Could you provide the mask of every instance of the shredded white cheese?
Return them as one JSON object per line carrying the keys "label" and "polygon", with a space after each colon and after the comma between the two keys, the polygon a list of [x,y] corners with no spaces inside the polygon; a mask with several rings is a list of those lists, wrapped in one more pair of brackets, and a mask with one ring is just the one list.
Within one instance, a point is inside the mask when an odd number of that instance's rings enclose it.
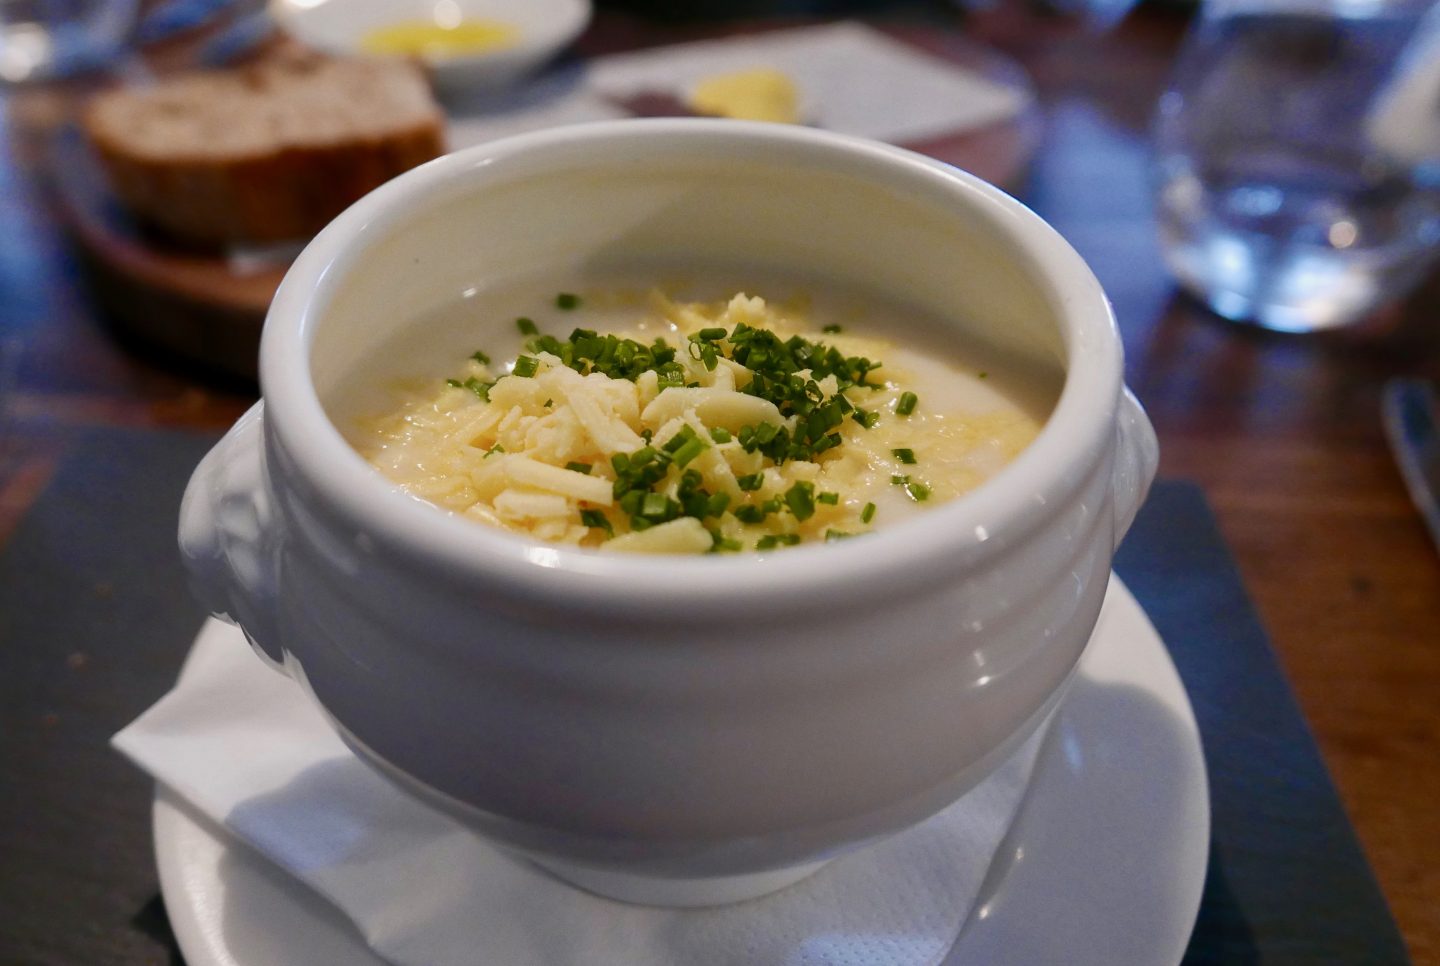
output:
{"label": "shredded white cheese", "polygon": [[[1039,423],[1014,406],[979,412],[940,412],[923,403],[908,416],[895,412],[906,391],[937,400],[943,396],[896,362],[907,354],[884,342],[818,331],[802,313],[769,305],[761,298],[738,294],[727,302],[679,304],[657,293],[650,297],[651,326],[666,329],[683,372],[683,385],[662,388],[656,371],[644,371],[633,381],[593,371],[584,376],[548,352],[530,352],[532,375],[508,374],[476,361],[446,388],[414,398],[363,427],[357,446],[380,470],[409,492],[461,515],[544,539],[620,551],[680,553],[757,547],[859,534],[888,519],[960,494],[988,478],[1034,438]],[[796,432],[796,421],[767,399],[743,392],[755,374],[730,358],[712,359],[713,368],[687,350],[690,335],[716,327],[731,331],[739,323],[834,346],[846,355],[885,361],[871,385],[849,387],[844,396],[854,406],[876,415],[869,427],[850,417],[834,429],[841,443],[810,458],[776,461],[741,443],[740,435],[765,426]],[[617,460],[691,438],[700,440],[684,466],[674,465],[651,489],[658,500],[681,501],[684,477],[710,497],[726,501],[720,513],[652,521],[623,510],[616,498]],[[837,379],[832,375],[814,381],[825,399],[837,395]],[[762,519],[734,513],[742,507],[767,507]],[[488,388],[488,400],[466,385]],[[806,498],[792,503],[798,483]]]}

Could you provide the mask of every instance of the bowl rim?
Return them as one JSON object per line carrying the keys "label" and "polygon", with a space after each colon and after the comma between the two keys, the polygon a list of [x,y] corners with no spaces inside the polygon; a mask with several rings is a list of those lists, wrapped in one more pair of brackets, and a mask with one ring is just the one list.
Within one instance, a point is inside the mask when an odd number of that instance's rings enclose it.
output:
{"label": "bowl rim", "polygon": [[[1122,346],[1111,305],[1087,264],[1058,233],[1023,204],[973,175],[929,157],[871,140],[801,127],[710,119],[628,119],[578,124],[510,137],[442,156],[391,180],[344,211],[309,244],[289,269],[269,309],[261,340],[260,372],[267,446],[277,447],[334,523],[372,547],[446,582],[482,586],[522,603],[545,602],[614,615],[748,617],[807,607],[856,607],[884,599],[910,598],[978,559],[1004,551],[1056,513],[1112,447],[1122,382]],[[734,141],[754,147],[789,145],[845,170],[881,166],[902,182],[926,181],[950,191],[1044,267],[1031,274],[1062,325],[1066,372],[1060,396],[1036,439],[999,473],[969,493],[858,539],[760,552],[696,556],[625,554],[551,544],[505,530],[458,520],[397,489],[355,451],[328,417],[310,378],[310,348],[325,308],[361,252],[384,236],[427,196],[449,190],[458,179],[484,180],[498,161],[536,153],[572,152],[582,165],[590,147],[613,142],[638,151],[650,138],[704,152]]]}

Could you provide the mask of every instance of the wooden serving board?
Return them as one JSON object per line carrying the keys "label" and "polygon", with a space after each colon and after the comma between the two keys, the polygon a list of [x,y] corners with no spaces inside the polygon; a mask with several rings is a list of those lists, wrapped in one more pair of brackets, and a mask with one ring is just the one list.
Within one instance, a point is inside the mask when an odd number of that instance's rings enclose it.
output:
{"label": "wooden serving board", "polygon": [[168,351],[181,359],[247,379],[256,379],[259,336],[270,302],[289,264],[288,258],[273,259],[250,267],[220,252],[190,251],[146,231],[124,212],[108,188],[103,172],[78,130],[64,131],[57,144],[56,185],[58,203],[95,295],[119,330],[141,342]]}

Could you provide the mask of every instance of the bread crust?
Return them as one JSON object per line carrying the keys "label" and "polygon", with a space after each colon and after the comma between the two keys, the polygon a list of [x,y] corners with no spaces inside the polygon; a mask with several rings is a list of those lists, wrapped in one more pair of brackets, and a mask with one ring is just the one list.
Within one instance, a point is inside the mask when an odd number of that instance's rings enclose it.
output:
{"label": "bread crust", "polygon": [[[108,104],[109,118],[101,117],[100,104],[92,104],[85,118],[85,130],[107,173],[116,196],[134,216],[179,240],[206,246],[272,243],[310,238],[350,204],[389,179],[444,152],[442,115],[434,103],[386,130],[361,132],[316,143],[276,143],[245,151],[200,151],[179,144],[171,154],[135,140],[113,119],[156,88],[113,91],[103,97],[134,99],[128,104]],[[197,102],[194,111],[216,110],[215,106]],[[284,96],[284,84],[277,84],[274,96]],[[246,75],[238,71],[233,76],[242,84]]]}

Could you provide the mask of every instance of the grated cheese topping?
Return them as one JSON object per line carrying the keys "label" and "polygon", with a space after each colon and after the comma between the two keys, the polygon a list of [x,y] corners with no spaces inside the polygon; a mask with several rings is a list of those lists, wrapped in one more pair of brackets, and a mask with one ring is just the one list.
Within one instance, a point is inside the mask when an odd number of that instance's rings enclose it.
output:
{"label": "grated cheese topping", "polygon": [[[997,471],[1036,436],[1038,421],[1013,405],[958,411],[932,405],[944,399],[943,387],[916,375],[920,360],[884,341],[816,329],[806,313],[742,294],[717,303],[680,303],[656,291],[649,296],[648,323],[613,335],[654,344],[647,327],[663,329],[674,363],[621,378],[557,354],[555,338],[535,337],[507,373],[478,352],[463,372],[434,391],[414,394],[388,413],[361,425],[356,447],[404,491],[459,515],[549,541],[616,551],[668,553],[774,549],[797,543],[850,537],[973,488]],[[764,383],[776,373],[736,362],[738,335],[751,329],[835,351],[862,365],[859,380],[803,369],[782,375],[807,389],[798,407],[765,397]]]}

